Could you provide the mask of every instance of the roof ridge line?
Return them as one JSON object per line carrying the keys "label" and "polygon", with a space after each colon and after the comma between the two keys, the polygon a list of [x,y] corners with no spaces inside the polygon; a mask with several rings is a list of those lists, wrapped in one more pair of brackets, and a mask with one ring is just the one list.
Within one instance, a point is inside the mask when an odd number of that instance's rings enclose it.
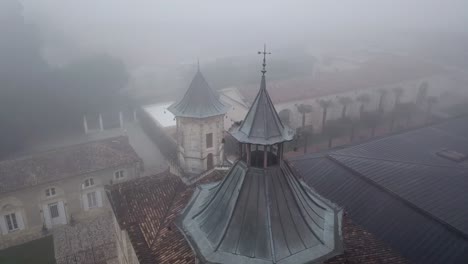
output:
{"label": "roof ridge line", "polygon": [[65,145],[59,146],[56,148],[35,152],[28,154],[23,155],[9,159],[0,160],[0,164],[4,162],[10,162],[24,160],[32,158],[34,156],[39,155],[56,152],[62,151],[67,148],[79,147],[80,146],[95,143],[101,141],[111,141],[112,139],[116,139],[121,137],[129,139],[128,138],[128,136],[124,135],[118,135],[110,137],[107,138],[95,139],[87,141],[69,145]]}
{"label": "roof ridge line", "polygon": [[[461,166],[457,167],[455,167],[447,165],[437,165],[425,163],[421,163],[405,161],[387,159],[379,158],[375,158],[363,156],[355,156],[348,154],[335,153],[331,153],[329,154],[324,156],[324,157],[336,155],[337,156],[341,156],[353,158],[359,158],[373,160],[383,161],[388,162],[392,162],[405,164],[418,165],[426,166],[430,167],[445,168],[459,169],[464,170],[468,170],[468,167]],[[319,158],[321,157],[316,157]]]}
{"label": "roof ridge line", "polygon": [[276,254],[274,245],[272,228],[271,217],[271,210],[270,206],[271,204],[269,192],[267,175],[263,172],[264,187],[264,191],[266,206],[267,222],[268,226],[267,227],[269,239],[270,243],[269,243],[271,255],[273,261],[276,261]]}
{"label": "roof ridge line", "polygon": [[456,235],[460,236],[464,240],[468,241],[468,235],[459,230],[445,221],[436,216],[433,215],[427,211],[417,206],[413,203],[403,198],[396,193],[389,189],[383,186],[378,184],[374,181],[370,179],[353,169],[347,166],[336,159],[330,155],[328,155],[324,158],[327,158],[342,168],[358,178],[368,183],[376,188],[381,190],[388,194],[392,197],[413,209],[417,212],[426,217],[441,224],[444,227],[451,231]]}
{"label": "roof ridge line", "polygon": [[181,192],[178,192],[183,188],[180,188],[185,186],[185,184],[179,179],[178,178],[179,182],[175,189],[170,203],[166,210],[165,210],[162,221],[151,244],[149,247],[151,249],[158,239],[161,232],[161,231],[167,222],[168,221],[166,221],[169,214],[175,203],[177,195]]}

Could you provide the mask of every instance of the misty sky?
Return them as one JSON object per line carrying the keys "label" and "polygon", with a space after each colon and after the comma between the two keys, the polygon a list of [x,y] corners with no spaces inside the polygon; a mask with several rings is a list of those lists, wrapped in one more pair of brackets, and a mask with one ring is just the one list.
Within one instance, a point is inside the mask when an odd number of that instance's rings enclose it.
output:
{"label": "misty sky", "polygon": [[268,0],[189,0],[185,1],[177,0],[166,1],[144,0],[21,0],[24,6],[26,19],[32,23],[38,24],[47,47],[55,59],[68,59],[82,53],[98,51],[106,51],[121,57],[131,66],[156,65],[194,60],[198,57],[207,58],[252,54],[265,42],[274,47],[282,47],[292,43],[319,43],[323,34],[351,37],[367,32],[422,31],[464,31],[468,21],[468,1],[458,0],[287,0],[280,1]]}

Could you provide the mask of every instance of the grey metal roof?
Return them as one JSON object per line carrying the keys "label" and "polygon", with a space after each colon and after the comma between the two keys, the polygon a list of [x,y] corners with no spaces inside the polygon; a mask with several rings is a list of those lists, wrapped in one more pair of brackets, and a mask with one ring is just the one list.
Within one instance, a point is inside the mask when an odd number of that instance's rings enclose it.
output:
{"label": "grey metal roof", "polygon": [[456,149],[465,153],[468,149],[467,141],[468,135],[462,133],[468,130],[468,118],[461,118],[445,123],[408,132],[321,155],[309,155],[293,159],[292,163],[309,185],[322,195],[344,207],[353,221],[365,228],[409,259],[417,263],[466,263],[468,255],[468,168],[464,165],[436,156],[434,152],[443,148]]}
{"label": "grey metal roof", "polygon": [[294,131],[288,127],[283,125],[276,111],[266,88],[266,82],[265,77],[263,74],[261,81],[260,89],[243,122],[238,126],[234,126],[228,132],[241,143],[248,143],[265,145],[269,145],[292,140],[294,136]]}
{"label": "grey metal roof", "polygon": [[219,100],[219,95],[213,91],[199,70],[198,70],[193,79],[187,91],[181,100],[176,102],[167,108],[177,117],[181,117],[202,118],[225,114],[227,112],[228,106]]}
{"label": "grey metal roof", "polygon": [[[454,150],[463,153],[468,153],[468,131],[465,137],[453,136],[439,127],[442,125],[427,127],[388,137],[383,138],[366,143],[342,149],[333,153],[358,157],[375,158],[385,160],[390,160],[406,162],[411,162],[420,164],[435,165],[454,167],[467,167],[467,164],[461,163],[457,163],[439,156],[435,153],[444,149]],[[468,119],[466,119],[467,124],[468,127]],[[449,133],[458,133],[455,131]]]}
{"label": "grey metal roof", "polygon": [[433,218],[441,221],[468,236],[468,168],[464,169],[399,162],[360,158],[332,154],[331,157],[347,168],[361,175],[367,179],[393,193],[422,210],[430,214]]}
{"label": "grey metal roof", "polygon": [[242,263],[246,264],[255,263],[320,263],[329,258],[342,252],[341,223],[342,211],[315,193],[295,177],[287,164],[271,167],[267,169],[248,168],[243,161],[238,161],[221,182],[199,187],[184,211],[179,226],[199,258],[206,263]]}

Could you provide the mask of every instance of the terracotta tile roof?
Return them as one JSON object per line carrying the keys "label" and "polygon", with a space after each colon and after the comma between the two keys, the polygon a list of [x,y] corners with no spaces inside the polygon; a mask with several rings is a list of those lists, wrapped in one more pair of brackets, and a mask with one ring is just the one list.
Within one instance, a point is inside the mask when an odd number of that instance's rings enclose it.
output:
{"label": "terracotta tile roof", "polygon": [[141,161],[136,153],[129,143],[127,137],[123,136],[120,136],[69,146],[10,160],[5,160],[0,162],[0,193],[15,190],[20,188],[58,180],[108,168],[130,164]]}
{"label": "terracotta tile roof", "polygon": [[353,263],[380,264],[387,263],[398,264],[409,263],[409,261],[404,258],[381,241],[374,237],[374,235],[353,222],[349,216],[345,213],[343,220],[343,230],[345,250],[343,254],[332,258],[326,261],[327,264],[349,264]]}
{"label": "terracotta tile roof", "polygon": [[[318,77],[309,76],[284,80],[272,81],[268,81],[267,89],[274,104],[299,100],[304,100],[304,98],[312,98],[361,89],[374,88],[410,80],[415,80],[439,73],[443,72],[441,68],[431,64],[418,62],[407,58],[396,56],[383,56],[362,63],[358,69],[335,72],[320,72]],[[253,101],[258,90],[258,84],[237,87],[244,97]]]}
{"label": "terracotta tile roof", "polygon": [[[192,186],[185,186],[178,177],[167,172],[119,184],[111,187],[110,195],[117,218],[122,228],[127,230],[141,263],[195,264],[195,257],[189,245],[175,224],[176,219],[191,198],[196,185],[212,182],[219,180],[224,176],[225,172],[215,171]],[[345,214],[343,225],[345,254],[332,258],[325,262],[330,264],[349,263],[408,263],[401,257],[367,231],[356,225]]]}

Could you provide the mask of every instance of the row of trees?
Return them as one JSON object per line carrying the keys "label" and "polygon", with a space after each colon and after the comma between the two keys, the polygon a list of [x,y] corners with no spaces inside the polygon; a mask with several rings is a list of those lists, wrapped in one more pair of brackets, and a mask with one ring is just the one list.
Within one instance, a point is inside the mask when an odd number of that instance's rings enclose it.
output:
{"label": "row of trees", "polygon": [[0,124],[2,128],[0,132],[0,156],[20,149],[25,142],[33,140],[38,137],[50,137],[54,134],[61,134],[73,131],[81,131],[82,115],[102,113],[118,107],[121,111],[126,103],[130,108],[130,103],[121,91],[126,87],[129,77],[124,63],[118,59],[105,54],[96,54],[78,59],[60,67],[54,67],[48,64],[42,53],[43,47],[40,32],[35,26],[28,23],[24,20],[22,7],[18,0],[2,0],[0,4],[0,75]]}
{"label": "row of trees", "polygon": [[[361,129],[366,129],[370,130],[371,136],[375,136],[376,128],[386,121],[390,121],[389,130],[394,131],[397,120],[405,120],[407,128],[409,126],[415,113],[424,108],[426,121],[430,121],[431,113],[433,105],[437,103],[437,97],[433,96],[427,96],[428,83],[424,82],[419,86],[418,95],[414,102],[400,102],[405,90],[400,87],[396,87],[390,90],[382,89],[376,91],[378,95],[378,105],[376,110],[372,111],[366,111],[366,107],[371,101],[371,95],[367,93],[363,93],[359,95],[354,99],[348,96],[341,96],[335,100],[327,99],[320,99],[316,101],[320,107],[322,115],[321,122],[321,132],[315,135],[312,126],[306,126],[306,116],[314,111],[312,106],[307,104],[300,104],[296,106],[298,111],[302,117],[302,125],[298,131],[299,140],[303,142],[304,148],[304,153],[306,153],[309,142],[314,135],[319,136],[328,140],[328,147],[331,148],[333,144],[333,139],[348,134],[352,143],[354,141],[356,132]],[[392,111],[385,113],[384,108],[384,101],[389,92],[392,92],[394,97],[394,103]],[[327,120],[328,111],[332,107],[341,107],[341,114],[339,119],[333,120]],[[355,103],[359,104],[359,113],[357,118],[348,115],[348,108]]]}

